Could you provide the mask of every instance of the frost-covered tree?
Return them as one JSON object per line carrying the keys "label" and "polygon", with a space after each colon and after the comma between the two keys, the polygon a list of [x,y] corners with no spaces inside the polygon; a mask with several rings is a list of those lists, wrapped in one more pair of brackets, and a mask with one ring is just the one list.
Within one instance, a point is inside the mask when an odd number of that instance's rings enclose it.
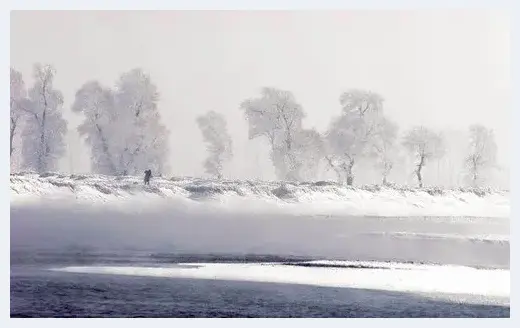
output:
{"label": "frost-covered tree", "polygon": [[271,159],[273,163],[277,177],[284,180],[299,180],[298,172],[299,170],[296,155],[295,143],[296,137],[302,129],[302,121],[305,115],[301,105],[297,103],[291,92],[272,88],[263,88],[260,97],[248,99],[243,102],[240,107],[244,112],[249,126],[249,138],[266,137],[269,143],[271,150]]}
{"label": "frost-covered tree", "polygon": [[469,137],[469,151],[465,161],[468,178],[473,186],[478,186],[483,179],[483,174],[485,170],[496,167],[497,146],[495,139],[493,130],[489,129],[482,125],[472,125],[469,129],[470,136]]}
{"label": "frost-covered tree", "polygon": [[327,148],[327,155],[326,159],[331,167],[335,170],[339,178],[343,176],[348,185],[352,185],[354,180],[354,174],[353,169],[356,162],[359,158],[368,155],[368,148],[375,134],[377,124],[382,114],[383,97],[374,92],[352,89],[342,94],[340,98],[340,102],[342,106],[342,115],[333,119],[326,134]]}
{"label": "frost-covered tree", "polygon": [[161,122],[161,118],[157,105],[159,96],[156,87],[151,81],[149,75],[139,69],[134,69],[121,75],[114,89],[104,87],[96,81],[87,82],[77,91],[72,111],[84,114],[85,121],[77,128],[79,133],[91,148],[91,167],[94,172],[109,175],[141,174],[145,169],[150,169],[156,174],[162,174],[167,171],[168,143],[169,132]]}
{"label": "frost-covered tree", "polygon": [[325,145],[322,136],[314,129],[303,129],[294,133],[293,153],[295,176],[299,179],[311,179],[315,177],[317,173],[317,170],[321,161],[325,155]]}
{"label": "frost-covered tree", "polygon": [[385,117],[382,117],[376,124],[373,137],[370,146],[370,157],[374,158],[376,168],[382,172],[382,184],[385,185],[388,183],[387,179],[395,163],[398,159],[399,150],[397,146],[398,127],[397,124]]}
{"label": "frost-covered tree", "polygon": [[384,100],[382,96],[374,92],[370,91],[355,89],[350,89],[342,94],[340,97],[340,101],[344,113],[353,113],[357,114],[357,116],[365,118],[367,120],[373,119],[377,119],[379,115],[383,110],[383,102]]}
{"label": "frost-covered tree", "polygon": [[223,174],[223,167],[224,163],[231,160],[233,155],[232,148],[232,140],[227,130],[227,124],[225,118],[220,114],[214,111],[210,111],[203,115],[198,117],[196,121],[202,133],[204,141],[207,145],[207,150],[209,154],[208,158],[204,161],[204,166],[206,173],[210,174],[221,180]]}
{"label": "frost-covered tree", "polygon": [[416,168],[414,172],[415,173],[420,187],[423,188],[422,170],[423,168],[429,160],[441,158],[445,152],[444,142],[442,136],[434,132],[423,126],[418,126],[411,129],[405,134],[402,143],[403,146],[416,161]]}
{"label": "frost-covered tree", "polygon": [[114,114],[116,118],[112,125],[111,142],[113,143],[114,163],[119,174],[141,174],[144,170],[149,169],[160,174],[164,173],[168,168],[167,163],[169,148],[169,131],[161,122],[161,118],[157,104],[159,97],[156,86],[151,81],[149,75],[140,69],[134,69],[121,75],[116,85],[114,96],[114,103],[115,109]]}
{"label": "frost-covered tree", "polygon": [[14,137],[18,134],[20,125],[24,118],[27,113],[26,111],[27,105],[27,92],[23,78],[21,73],[11,67],[10,70],[10,156],[13,157],[14,145]]}
{"label": "frost-covered tree", "polygon": [[63,156],[65,152],[64,136],[67,132],[67,124],[62,115],[63,96],[61,92],[54,89],[53,84],[55,73],[55,69],[49,65],[44,65],[37,63],[34,67],[34,86],[28,91],[29,100],[26,107],[27,113],[27,120],[23,130],[23,140],[22,151],[23,163],[26,168],[39,172],[43,172],[57,169],[59,158]]}
{"label": "frost-covered tree", "polygon": [[342,115],[332,120],[326,135],[326,139],[328,147],[327,160],[330,166],[336,171],[339,179],[346,180],[348,185],[352,185],[354,180],[354,175],[353,168],[357,158],[364,155],[365,146],[368,141],[365,137],[365,126],[362,119],[351,117],[350,118],[346,115]]}
{"label": "frost-covered tree", "polygon": [[115,161],[117,153],[114,142],[115,136],[120,132],[113,128],[117,123],[117,117],[114,104],[114,97],[112,89],[102,87],[98,81],[91,81],[84,84],[76,93],[74,102],[71,111],[84,114],[84,122],[78,126],[79,135],[85,138],[86,143],[90,146],[91,154],[91,170],[96,173],[108,175],[115,175],[123,168],[118,168]]}

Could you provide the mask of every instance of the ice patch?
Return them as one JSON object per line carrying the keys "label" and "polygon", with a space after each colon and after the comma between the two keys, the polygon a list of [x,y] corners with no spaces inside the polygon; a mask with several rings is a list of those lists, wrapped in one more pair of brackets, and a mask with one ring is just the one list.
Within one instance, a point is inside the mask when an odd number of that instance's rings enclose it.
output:
{"label": "ice patch", "polygon": [[[364,268],[346,268],[330,267],[285,265],[280,263],[188,263],[167,267],[78,266],[52,269],[58,271],[77,273],[104,274],[155,277],[242,281],[313,285],[316,286],[339,287],[420,293],[474,295],[492,297],[510,297],[510,270],[488,270],[457,266],[442,266],[407,264],[370,263],[335,261],[315,261],[306,263],[325,264],[342,264],[346,266],[356,263],[359,265],[364,264]],[[376,268],[367,268],[371,265]],[[184,267],[185,265],[197,267]]]}

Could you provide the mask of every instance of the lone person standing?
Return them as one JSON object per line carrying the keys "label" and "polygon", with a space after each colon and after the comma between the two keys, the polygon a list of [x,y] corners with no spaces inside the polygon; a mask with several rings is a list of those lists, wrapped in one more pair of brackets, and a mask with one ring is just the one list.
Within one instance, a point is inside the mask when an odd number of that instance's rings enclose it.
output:
{"label": "lone person standing", "polygon": [[150,169],[144,171],[145,174],[144,179],[144,183],[145,185],[149,185],[150,180],[152,175],[152,173]]}

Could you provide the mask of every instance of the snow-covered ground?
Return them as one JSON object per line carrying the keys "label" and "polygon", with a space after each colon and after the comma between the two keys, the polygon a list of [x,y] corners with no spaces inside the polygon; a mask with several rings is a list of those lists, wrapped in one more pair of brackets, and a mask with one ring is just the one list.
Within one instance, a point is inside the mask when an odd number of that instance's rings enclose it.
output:
{"label": "snow-covered ground", "polygon": [[[82,266],[58,268],[54,270],[67,272],[159,277],[226,280],[310,285],[329,287],[341,287],[419,293],[444,294],[456,294],[495,297],[509,297],[510,285],[510,277],[509,270],[489,270],[452,266],[408,265],[371,262],[367,267],[359,268],[347,267],[357,265],[356,261],[343,263],[346,267],[341,267],[341,262],[335,261],[335,267],[320,265],[307,267],[302,265],[312,262],[303,262],[301,266],[269,263],[187,263],[168,267]],[[376,268],[370,267],[379,264]]]}
{"label": "snow-covered ground", "polygon": [[393,217],[397,216],[410,217],[491,217],[508,218],[510,211],[509,191],[482,189],[455,189],[443,190],[436,188],[428,188],[418,189],[406,187],[387,188],[376,186],[369,186],[354,188],[330,182],[290,183],[251,181],[214,181],[205,179],[187,178],[170,179],[154,178],[149,186],[144,186],[140,177],[110,177],[90,175],[75,175],[70,176],[57,174],[36,175],[32,174],[10,175],[11,203],[26,203],[59,201],[98,205],[108,204],[127,207],[131,209],[175,203],[181,206],[197,206],[203,203],[206,208],[213,206],[238,212],[275,213],[301,215],[335,215]]}
{"label": "snow-covered ground", "polygon": [[[253,181],[215,181],[191,178],[171,179],[154,178],[150,186],[144,186],[139,177],[78,176],[21,174],[11,176],[11,269],[21,273],[18,297],[24,299],[30,292],[22,282],[29,274],[36,283],[48,279],[44,271],[60,275],[52,279],[60,279],[77,274],[92,277],[121,276],[208,281],[241,281],[250,284],[282,284],[286,286],[318,286],[331,289],[327,292],[333,300],[339,288],[343,290],[356,289],[362,296],[368,290],[420,295],[425,298],[442,298],[449,302],[471,304],[498,304],[504,312],[509,306],[510,273],[509,268],[509,192],[481,189],[387,188],[369,187],[352,188],[329,182],[287,184]],[[414,307],[415,297],[400,303],[406,309]],[[358,300],[372,305],[369,295]],[[358,302],[347,297],[337,301]],[[36,265],[40,273],[31,273]]]}

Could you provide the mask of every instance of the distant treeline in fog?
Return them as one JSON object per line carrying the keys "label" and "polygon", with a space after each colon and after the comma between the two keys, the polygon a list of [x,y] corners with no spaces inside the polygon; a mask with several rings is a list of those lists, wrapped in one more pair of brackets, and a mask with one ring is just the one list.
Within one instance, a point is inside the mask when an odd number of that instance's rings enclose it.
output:
{"label": "distant treeline in fog", "polygon": [[[67,122],[63,117],[63,110],[70,110],[83,116],[83,122],[78,127],[78,132],[90,151],[91,173],[110,175],[142,175],[145,169],[151,169],[155,176],[170,174],[169,151],[169,139],[176,131],[170,131],[162,121],[158,106],[159,91],[147,73],[138,68],[123,73],[111,87],[101,85],[98,81],[88,81],[77,90],[71,108],[65,109],[63,95],[53,84],[56,71],[52,66],[36,63],[33,70],[34,84],[27,89],[20,71],[10,68],[10,145],[11,171],[27,170],[41,173],[59,170],[58,162],[66,153]],[[291,92],[266,86],[256,94],[237,105],[237,110],[241,111],[251,139],[261,138],[269,147],[269,154],[277,179],[288,181],[314,180],[325,170],[332,172],[339,182],[355,185],[357,172],[372,170],[378,173],[380,184],[391,184],[391,174],[396,168],[407,167],[414,178],[414,184],[422,187],[425,174],[432,173],[424,168],[440,162],[450,151],[450,143],[444,134],[424,126],[416,126],[401,132],[398,124],[385,114],[383,96],[371,90],[349,89],[338,95],[341,112],[330,120],[328,128],[323,132],[301,125],[307,114]],[[474,124],[467,127],[468,138],[455,171],[458,185],[485,186],[494,172],[501,169],[497,164],[497,144],[492,130],[480,124]],[[207,150],[207,157],[203,164],[207,174],[219,179],[224,177],[224,169],[233,158],[233,140],[228,132],[226,117],[215,111],[209,111],[195,120],[200,130]]]}

